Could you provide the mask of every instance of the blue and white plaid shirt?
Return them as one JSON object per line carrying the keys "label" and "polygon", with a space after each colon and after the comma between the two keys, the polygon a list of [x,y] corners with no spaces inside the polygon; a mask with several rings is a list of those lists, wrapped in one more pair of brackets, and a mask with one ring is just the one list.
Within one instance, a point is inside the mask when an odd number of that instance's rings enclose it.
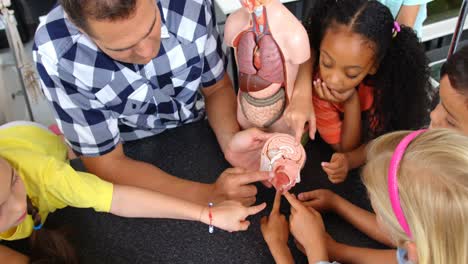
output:
{"label": "blue and white plaid shirt", "polygon": [[226,66],[221,39],[216,27],[213,2],[209,0],[156,0],[161,14],[161,47],[158,56],[145,65],[128,64],[113,60],[99,49],[86,35],[81,33],[68,19],[61,6],[55,7],[37,29],[33,51],[33,55],[41,80],[43,90],[53,109],[59,127],[74,151],[81,155],[98,156],[112,151],[121,140],[126,141],[138,139],[157,134],[169,129],[204,118],[203,104],[197,102],[204,100],[198,88],[211,86],[223,78]]}

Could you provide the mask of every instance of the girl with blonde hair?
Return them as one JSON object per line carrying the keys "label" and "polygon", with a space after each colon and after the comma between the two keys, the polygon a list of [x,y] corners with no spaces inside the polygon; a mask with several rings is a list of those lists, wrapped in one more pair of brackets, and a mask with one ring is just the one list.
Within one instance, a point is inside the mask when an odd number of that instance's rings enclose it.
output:
{"label": "girl with blonde hair", "polygon": [[[426,130],[410,132],[396,132],[382,136],[371,143],[367,152],[368,160],[362,172],[362,180],[367,189],[372,206],[377,216],[377,223],[382,232],[386,234],[397,248],[397,263],[468,263],[468,233],[465,225],[468,221],[468,138],[457,131],[445,129]],[[370,263],[377,260],[382,263],[394,262],[394,256],[387,250],[360,249],[337,243],[329,238],[327,245],[329,255],[344,263]],[[367,261],[359,261],[364,254]]]}
{"label": "girl with blonde hair", "polygon": [[394,132],[380,137],[371,142],[367,150],[368,159],[362,173],[362,180],[367,189],[372,206],[376,214],[377,224],[374,228],[388,239],[398,249],[383,250],[354,247],[336,242],[327,234],[320,214],[288,193],[284,194],[292,206],[289,226],[281,214],[272,214],[267,218],[262,219],[262,232],[276,260],[285,260],[281,263],[293,263],[287,244],[288,228],[295,238],[300,250],[306,253],[310,263],[324,264],[331,260],[341,263],[384,263],[417,264],[468,263],[468,233],[465,225],[468,221],[468,150],[467,137],[453,130],[443,129]]}
{"label": "girl with blonde hair", "polygon": [[465,225],[468,220],[468,150],[467,137],[457,132],[444,129],[438,129],[430,131],[396,132],[383,136],[373,142],[368,150],[368,161],[362,173],[362,180],[367,189],[373,208],[377,216],[378,225],[393,241],[399,248],[398,255],[403,257],[403,248],[407,251],[407,259],[415,263],[468,263],[468,233]]}

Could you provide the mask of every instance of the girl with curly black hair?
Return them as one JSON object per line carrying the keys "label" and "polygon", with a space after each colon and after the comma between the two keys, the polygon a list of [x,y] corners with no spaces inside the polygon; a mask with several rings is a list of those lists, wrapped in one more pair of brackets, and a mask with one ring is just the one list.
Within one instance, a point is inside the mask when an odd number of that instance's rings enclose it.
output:
{"label": "girl with curly black hair", "polygon": [[364,143],[382,134],[397,130],[419,128],[426,125],[430,103],[429,71],[424,50],[413,30],[394,21],[393,17],[388,8],[377,1],[357,0],[318,0],[305,23],[308,31],[310,42],[316,58],[313,76],[313,101],[316,117],[316,126],[321,137],[337,151],[332,157],[330,162],[324,162],[322,166],[332,182],[337,183],[345,180],[348,169],[360,167],[365,161]]}

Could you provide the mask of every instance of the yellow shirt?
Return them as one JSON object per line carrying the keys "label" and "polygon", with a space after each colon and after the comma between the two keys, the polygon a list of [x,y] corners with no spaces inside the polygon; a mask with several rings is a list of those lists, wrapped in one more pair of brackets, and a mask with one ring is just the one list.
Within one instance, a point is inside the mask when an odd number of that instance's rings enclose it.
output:
{"label": "yellow shirt", "polygon": [[[110,212],[113,190],[113,185],[89,173],[77,172],[70,166],[66,157],[67,153],[67,148],[60,138],[52,133],[41,128],[30,125],[19,125],[0,130],[0,156],[9,162],[11,166],[15,168],[25,185],[26,191],[32,202],[38,208],[43,224],[49,212],[69,206],[84,208],[93,208],[97,211],[104,212]],[[20,225],[0,234],[0,240],[15,240],[29,237],[33,229],[33,220],[29,214]]]}

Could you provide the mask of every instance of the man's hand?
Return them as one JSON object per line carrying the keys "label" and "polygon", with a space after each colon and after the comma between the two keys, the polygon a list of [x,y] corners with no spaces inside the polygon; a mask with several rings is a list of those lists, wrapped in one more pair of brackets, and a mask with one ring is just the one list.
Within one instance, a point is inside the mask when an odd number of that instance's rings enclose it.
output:
{"label": "man's hand", "polygon": [[229,143],[227,148],[225,152],[225,158],[232,166],[237,167],[241,167],[251,171],[255,171],[259,170],[260,164],[260,158],[262,149],[265,143],[273,134],[265,132],[257,128],[250,128],[239,132],[234,135]]}
{"label": "man's hand", "polygon": [[343,182],[347,177],[349,169],[349,162],[347,157],[345,153],[334,153],[331,158],[330,162],[322,162],[321,164],[323,169],[327,174],[330,181],[335,184]]}
{"label": "man's hand", "polygon": [[253,183],[266,180],[270,177],[268,172],[249,172],[242,168],[229,168],[222,173],[214,184],[214,202],[218,203],[225,200],[235,200],[240,201],[243,205],[248,206],[254,204],[256,200],[257,188]]}

